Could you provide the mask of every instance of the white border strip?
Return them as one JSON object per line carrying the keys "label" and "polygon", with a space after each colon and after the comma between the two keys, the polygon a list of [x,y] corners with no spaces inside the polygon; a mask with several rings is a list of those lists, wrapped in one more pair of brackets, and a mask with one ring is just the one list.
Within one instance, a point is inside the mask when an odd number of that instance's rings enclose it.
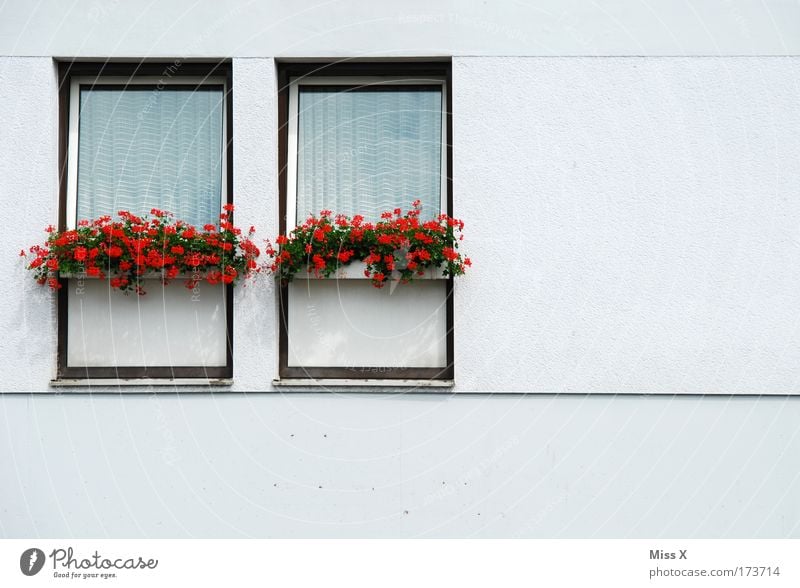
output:
{"label": "white border strip", "polygon": [[324,85],[358,86],[379,85],[442,85],[441,122],[440,203],[439,213],[447,211],[447,183],[448,179],[447,160],[447,85],[443,77],[414,78],[390,76],[310,76],[294,77],[289,80],[287,178],[286,228],[288,232],[298,224],[297,206],[298,150],[299,86]]}
{"label": "white border strip", "polygon": [[222,124],[222,162],[220,212],[228,200],[227,179],[227,149],[232,148],[227,142],[227,104],[229,88],[225,77],[178,76],[170,78],[165,82],[163,76],[76,76],[71,79],[68,130],[67,176],[66,229],[75,229],[77,224],[77,201],[80,92],[80,86],[109,85],[118,85],[124,90],[127,86],[144,85],[156,85],[162,88],[173,86],[190,85],[194,86],[223,85]]}

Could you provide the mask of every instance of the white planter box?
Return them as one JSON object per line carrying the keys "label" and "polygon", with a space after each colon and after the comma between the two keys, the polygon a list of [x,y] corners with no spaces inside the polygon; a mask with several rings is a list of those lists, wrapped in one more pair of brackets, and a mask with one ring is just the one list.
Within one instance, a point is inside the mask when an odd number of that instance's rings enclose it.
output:
{"label": "white planter box", "polygon": [[[296,279],[371,279],[364,273],[367,266],[364,261],[354,261],[340,266],[336,272],[327,278],[321,275],[318,277],[312,269],[310,272],[302,271],[296,273],[294,277]],[[422,276],[415,274],[413,280],[426,280],[447,279],[442,273],[444,268],[439,267],[437,268],[428,268]],[[395,277],[400,274],[395,273]]]}
{"label": "white planter box", "polygon": [[[194,273],[190,272],[183,272],[176,275],[172,280],[181,280],[197,278],[198,279],[204,279],[207,272],[205,270]],[[60,278],[75,279],[99,279],[99,276],[90,276],[84,273],[60,272],[58,274]],[[150,271],[138,277],[139,280],[160,280],[166,277],[165,272],[154,271]],[[128,275],[127,273],[123,274],[117,272],[105,273],[105,278],[108,279],[124,275]]]}
{"label": "white planter box", "polygon": [[67,363],[69,367],[151,366],[155,367],[178,366],[218,367],[226,365],[226,289],[201,282],[191,291],[177,281],[169,286],[162,286],[159,279],[141,283],[148,293],[144,296],[126,295],[115,292],[111,296],[109,283],[95,279],[87,279],[64,288],[68,305],[67,337],[69,342],[76,342],[67,346]]}

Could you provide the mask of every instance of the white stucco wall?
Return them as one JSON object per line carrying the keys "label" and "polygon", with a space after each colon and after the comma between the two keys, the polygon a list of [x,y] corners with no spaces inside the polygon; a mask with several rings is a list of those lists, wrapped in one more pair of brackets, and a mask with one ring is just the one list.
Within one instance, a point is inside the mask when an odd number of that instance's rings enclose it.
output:
{"label": "white stucco wall", "polygon": [[[545,395],[291,393],[241,394],[245,390],[269,390],[276,370],[276,295],[268,281],[237,291],[234,391],[183,390],[183,394],[3,395],[0,400],[0,532],[3,536],[256,537],[465,537],[796,537],[800,535],[798,397],[756,395],[798,392],[796,312],[800,280],[795,261],[800,241],[798,57],[596,57],[613,53],[791,53],[795,35],[753,34],[751,46],[737,36],[737,14],[749,13],[748,26],[790,32],[792,4],[772,3],[766,13],[747,2],[730,4],[731,21],[708,29],[718,44],[703,44],[702,28],[689,41],[658,35],[660,23],[647,25],[628,43],[601,24],[626,22],[607,5],[600,23],[575,4],[572,43],[556,44],[560,29],[515,18],[531,30],[523,48],[501,33],[476,34],[474,21],[462,21],[449,38],[434,36],[445,27],[419,24],[399,55],[453,54],[455,213],[467,222],[467,247],[476,267],[456,287],[456,391],[537,391]],[[176,39],[165,33],[166,20],[142,10],[138,21],[123,4],[78,4],[59,21],[42,17],[46,2],[32,13],[6,6],[0,24],[0,54],[45,56],[0,58],[0,196],[4,227],[0,267],[13,278],[0,287],[0,362],[5,390],[46,391],[55,365],[55,310],[52,295],[33,285],[15,253],[38,239],[57,213],[57,88],[52,55],[185,55],[186,34],[202,9],[175,21]],[[374,25],[370,35],[325,36],[324,9],[293,44],[285,37],[235,35],[220,28],[194,44],[196,54],[250,56],[234,58],[234,171],[237,218],[271,236],[277,231],[277,127],[274,55],[360,55],[379,48],[386,29]],[[92,12],[98,29],[75,40],[76,21]],[[232,12],[231,32],[253,20]],[[738,394],[748,396],[673,396],[684,392]],[[521,57],[551,53],[584,57]],[[35,28],[36,43],[19,33]]]}
{"label": "white stucco wall", "polygon": [[3,301],[0,319],[3,335],[0,339],[3,379],[8,378],[7,389],[25,391],[41,388],[42,378],[52,377],[56,359],[52,352],[56,342],[56,308],[53,296],[36,285],[24,269],[24,262],[18,255],[21,250],[41,241],[44,227],[57,221],[58,199],[58,143],[57,138],[58,110],[56,69],[51,58],[0,58],[0,108],[8,123],[0,126],[0,178],[0,200],[6,205],[1,208],[3,225],[15,229],[3,232],[0,265],[7,276],[14,277],[0,285]]}
{"label": "white stucco wall", "polygon": [[533,390],[544,392],[795,393],[800,389],[800,334],[796,317],[800,302],[800,206],[795,196],[800,190],[800,58],[697,57],[689,58],[456,58],[453,63],[455,212],[466,219],[475,268],[470,277],[457,283],[456,314],[458,384],[462,389]]}

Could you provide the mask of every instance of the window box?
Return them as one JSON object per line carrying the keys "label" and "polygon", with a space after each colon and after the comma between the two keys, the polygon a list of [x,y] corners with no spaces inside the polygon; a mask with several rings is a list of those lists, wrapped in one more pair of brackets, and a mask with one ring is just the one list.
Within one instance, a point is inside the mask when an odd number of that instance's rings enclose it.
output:
{"label": "window box", "polygon": [[[305,279],[310,280],[327,279],[350,280],[368,280],[372,277],[368,274],[366,261],[356,260],[348,263],[340,265],[334,274],[330,276],[317,275],[314,271],[313,266],[309,266],[306,272],[300,271],[295,274],[295,279]],[[413,280],[434,280],[447,279],[443,267],[425,268],[423,275],[415,275]],[[389,279],[397,279],[396,275]]]}
{"label": "window box", "polygon": [[203,279],[212,285],[219,283],[230,284],[257,273],[260,269],[256,261],[261,252],[253,241],[254,227],[245,235],[232,224],[233,204],[226,204],[217,224],[208,223],[200,230],[180,220],[173,221],[171,213],[155,209],[151,210],[151,216],[136,216],[124,211],[118,213],[119,220],[113,221],[109,214],[93,220],[83,219],[76,230],[58,231],[48,226],[49,235],[44,245],[35,245],[28,250],[36,256],[28,266],[39,283],[58,290],[63,284],[53,276],[58,271],[61,278],[108,278],[110,287],[126,292],[146,293],[140,283],[149,279],[160,279],[165,283],[182,277],[189,280],[189,288]]}
{"label": "window box", "polygon": [[375,287],[380,288],[393,281],[407,283],[420,278],[434,279],[462,275],[471,263],[470,259],[462,257],[458,250],[463,222],[443,214],[426,221],[420,219],[421,201],[417,200],[404,216],[400,208],[381,214],[381,221],[374,223],[366,222],[363,216],[332,215],[331,211],[323,210],[318,217],[313,215],[286,235],[277,237],[278,250],[268,245],[266,254],[274,260],[270,268],[283,283],[291,282],[298,274],[318,278],[369,278]]}
{"label": "window box", "polygon": [[[127,275],[128,274],[117,272],[112,272],[102,276],[91,276],[85,273],[67,272],[58,271],[58,277],[62,279],[91,280],[103,279],[104,280]],[[206,269],[200,272],[181,272],[169,280],[170,282],[178,280],[195,279],[203,280],[209,273]],[[163,271],[149,271],[137,277],[140,280],[162,280],[167,279],[167,273]]]}

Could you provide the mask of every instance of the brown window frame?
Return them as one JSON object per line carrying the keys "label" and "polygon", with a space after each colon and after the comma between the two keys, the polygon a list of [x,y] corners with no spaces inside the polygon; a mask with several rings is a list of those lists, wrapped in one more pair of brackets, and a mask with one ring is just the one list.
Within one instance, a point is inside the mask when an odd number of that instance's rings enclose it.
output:
{"label": "brown window frame", "polygon": [[[67,192],[68,148],[71,78],[81,76],[105,76],[128,77],[138,76],[161,77],[167,83],[170,78],[189,76],[194,77],[225,77],[227,89],[226,95],[226,135],[225,140],[227,203],[233,203],[233,115],[232,68],[229,60],[199,63],[176,60],[164,62],[88,62],[63,61],[58,63],[59,103],[59,199],[58,226],[60,230],[65,230],[67,221]],[[58,293],[57,379],[193,379],[204,380],[233,378],[233,285],[226,285],[226,365],[209,367],[197,366],[136,366],[68,367],[67,362],[68,303],[67,278],[60,278],[61,288]]]}
{"label": "brown window frame", "polygon": [[[278,134],[279,166],[279,227],[281,235],[287,232],[287,201],[288,187],[287,166],[288,158],[289,84],[291,79],[308,76],[341,76],[345,77],[368,76],[435,76],[444,78],[447,90],[445,106],[446,128],[446,184],[447,215],[453,215],[452,152],[452,73],[450,61],[422,62],[356,62],[347,61],[334,63],[298,63],[290,62],[278,64],[278,102],[279,130]],[[446,366],[441,368],[353,367],[288,367],[288,285],[281,285],[279,289],[279,377],[283,379],[372,380],[454,380],[454,320],[453,277],[446,279]]]}

